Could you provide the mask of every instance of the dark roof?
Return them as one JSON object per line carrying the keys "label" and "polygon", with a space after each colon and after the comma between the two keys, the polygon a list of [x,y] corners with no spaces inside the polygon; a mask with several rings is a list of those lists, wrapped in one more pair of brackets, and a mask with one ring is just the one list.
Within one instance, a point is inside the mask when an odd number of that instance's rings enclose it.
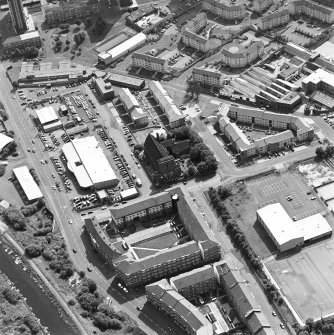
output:
{"label": "dark roof", "polygon": [[174,142],[172,147],[171,148],[173,154],[178,155],[190,149],[190,140],[188,139],[185,140],[177,142]]}
{"label": "dark roof", "polygon": [[149,158],[152,164],[156,167],[157,167],[157,162],[162,158],[170,156],[169,152],[168,151],[162,144],[158,142],[152,134],[149,134],[146,139],[144,145],[144,149],[145,153]]}

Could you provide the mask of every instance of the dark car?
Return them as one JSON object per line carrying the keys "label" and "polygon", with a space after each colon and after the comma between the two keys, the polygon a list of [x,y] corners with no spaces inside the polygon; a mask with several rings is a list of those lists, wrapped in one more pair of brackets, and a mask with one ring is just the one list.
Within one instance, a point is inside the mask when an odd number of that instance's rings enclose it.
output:
{"label": "dark car", "polygon": [[92,272],[92,269],[89,267],[87,267],[87,270],[90,272]]}

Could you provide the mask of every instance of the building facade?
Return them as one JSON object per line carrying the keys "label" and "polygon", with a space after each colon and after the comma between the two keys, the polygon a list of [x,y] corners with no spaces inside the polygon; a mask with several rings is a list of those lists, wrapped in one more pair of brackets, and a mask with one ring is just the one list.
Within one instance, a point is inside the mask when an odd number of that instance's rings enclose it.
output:
{"label": "building facade", "polygon": [[9,10],[13,25],[17,34],[19,34],[27,30],[27,26],[26,22],[27,18],[25,17],[22,0],[8,0]]}
{"label": "building facade", "polygon": [[7,39],[3,42],[3,46],[6,53],[9,53],[14,50],[19,49],[23,51],[27,48],[36,47],[38,50],[41,46],[41,40],[40,35],[38,31],[33,31],[17,36],[11,37]]}
{"label": "building facade", "polygon": [[202,5],[203,9],[208,11],[223,18],[223,19],[232,20],[236,20],[245,18],[246,14],[246,9],[245,2],[241,0],[237,0],[232,3],[231,1],[227,0],[204,0]]}
{"label": "building facade", "polygon": [[97,78],[93,80],[94,84],[95,87],[100,97],[101,97],[105,100],[110,100],[114,98],[114,90],[111,84],[107,82],[105,82],[103,78]]}
{"label": "building facade", "polygon": [[208,52],[210,49],[210,40],[193,32],[186,30],[184,30],[182,34],[182,41],[184,44],[204,53]]}
{"label": "building facade", "polygon": [[262,30],[269,30],[273,28],[278,26],[285,25],[289,22],[289,11],[286,9],[282,10],[280,10],[270,14],[265,15],[260,18],[258,23],[258,27]]}
{"label": "building facade", "polygon": [[169,95],[168,93],[158,81],[151,81],[148,86],[150,92],[152,96],[159,105],[159,106],[165,114],[169,122],[170,128],[175,128],[184,125],[185,121],[185,117],[182,112]]}
{"label": "building facade", "polygon": [[169,60],[138,52],[134,52],[133,54],[132,52],[132,66],[134,67],[143,68],[150,71],[157,72],[166,73],[168,68],[167,64]]}
{"label": "building facade", "polygon": [[265,9],[269,7],[273,4],[273,0],[255,0],[253,3],[253,9],[255,12],[262,13]]}
{"label": "building facade", "polygon": [[246,66],[262,55],[264,52],[264,45],[262,41],[255,41],[245,46],[237,42],[233,42],[228,44],[223,47],[222,52],[222,61],[224,64],[233,68],[241,68]]}
{"label": "building facade", "polygon": [[334,9],[320,4],[311,0],[298,0],[291,2],[289,10],[292,15],[299,15],[303,14],[312,18],[319,19],[317,20],[331,24],[334,22]]}
{"label": "building facade", "polygon": [[71,21],[75,20],[79,18],[90,17],[93,15],[98,14],[100,11],[99,1],[81,0],[80,1],[76,0],[69,0],[65,2],[67,3],[62,2],[60,6],[51,7],[45,9],[45,19],[48,24],[52,25],[57,24],[63,22]]}
{"label": "building facade", "polygon": [[198,82],[203,86],[208,87],[214,87],[219,88],[223,86],[224,82],[224,75],[221,73],[217,71],[213,71],[209,69],[203,68],[193,68],[193,70],[192,75],[194,80]]}

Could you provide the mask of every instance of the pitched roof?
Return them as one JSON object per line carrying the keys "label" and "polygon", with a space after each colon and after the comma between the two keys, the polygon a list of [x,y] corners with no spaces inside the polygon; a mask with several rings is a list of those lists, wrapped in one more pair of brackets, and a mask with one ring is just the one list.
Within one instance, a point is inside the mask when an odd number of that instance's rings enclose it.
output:
{"label": "pitched roof", "polygon": [[139,108],[140,106],[139,102],[138,101],[128,88],[121,88],[119,91],[119,97],[127,110],[130,111],[135,108]]}
{"label": "pitched roof", "polygon": [[144,143],[144,147],[145,155],[148,155],[152,163],[156,168],[157,165],[157,161],[162,158],[164,158],[170,156],[170,155],[167,149],[160,143],[156,140],[154,136],[150,133],[146,138],[145,142]]}
{"label": "pitched roof", "polygon": [[195,41],[199,44],[201,44],[205,45],[208,41],[205,37],[198,35],[197,34],[186,29],[185,29],[182,34],[182,37],[188,38]]}
{"label": "pitched roof", "polygon": [[284,10],[279,10],[269,14],[262,16],[260,19],[263,23],[266,22],[270,21],[283,16],[289,15],[289,11],[286,9],[282,9]]}
{"label": "pitched roof", "polygon": [[110,208],[110,212],[114,220],[136,213],[145,209],[161,205],[171,201],[171,197],[170,193],[166,192],[162,192],[154,195],[146,195],[139,198],[133,200],[128,204],[120,204],[117,208],[113,207]]}
{"label": "pitched roof", "polygon": [[171,284],[173,284],[178,291],[201,282],[202,282],[215,278],[215,274],[212,266],[211,265],[207,265],[202,267],[179,275],[171,278],[170,280]]}
{"label": "pitched roof", "polygon": [[138,52],[133,52],[132,57],[136,59],[140,59],[149,61],[155,63],[163,65],[164,64],[167,62],[167,59],[165,59],[161,58],[146,54]]}
{"label": "pitched roof", "polygon": [[259,331],[264,328],[271,328],[270,324],[267,319],[263,313],[263,312],[256,311],[252,313],[247,317],[247,323],[250,330],[252,334],[256,334]]}
{"label": "pitched roof", "polygon": [[206,76],[219,79],[221,78],[223,74],[218,71],[214,71],[210,69],[202,68],[193,68],[193,74],[197,74]]}

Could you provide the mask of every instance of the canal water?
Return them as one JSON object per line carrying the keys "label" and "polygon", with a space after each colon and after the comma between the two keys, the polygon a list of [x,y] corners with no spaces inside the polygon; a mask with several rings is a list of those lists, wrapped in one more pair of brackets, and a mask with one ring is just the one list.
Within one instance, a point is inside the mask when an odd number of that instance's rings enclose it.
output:
{"label": "canal water", "polygon": [[[16,264],[15,259],[17,256],[9,247],[2,242],[0,245],[0,271],[6,275],[14,284],[16,288],[20,290],[21,294],[27,299],[27,303],[32,309],[37,318],[39,318],[42,326],[47,327],[50,334],[53,335],[75,335],[75,333],[60,315],[61,312],[57,308],[34,280],[33,278],[22,264]],[[6,253],[5,248],[8,248]]]}

